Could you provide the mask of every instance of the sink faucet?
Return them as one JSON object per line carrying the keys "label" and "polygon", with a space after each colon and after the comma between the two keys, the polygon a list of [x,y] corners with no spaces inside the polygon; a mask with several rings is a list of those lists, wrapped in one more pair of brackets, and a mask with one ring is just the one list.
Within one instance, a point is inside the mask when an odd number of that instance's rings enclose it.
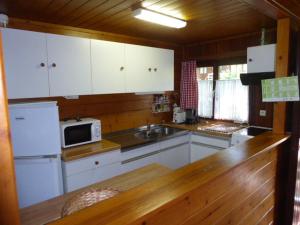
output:
{"label": "sink faucet", "polygon": [[149,137],[151,133],[151,125],[149,124],[147,124],[146,136]]}
{"label": "sink faucet", "polygon": [[150,131],[151,129],[151,124],[147,124],[147,131]]}

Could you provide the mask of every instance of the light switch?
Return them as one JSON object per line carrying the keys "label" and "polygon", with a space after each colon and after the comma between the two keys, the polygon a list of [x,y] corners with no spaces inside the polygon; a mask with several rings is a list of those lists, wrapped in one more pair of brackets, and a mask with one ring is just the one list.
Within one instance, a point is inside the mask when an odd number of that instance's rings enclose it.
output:
{"label": "light switch", "polygon": [[259,113],[260,116],[265,117],[266,115],[266,110],[260,110]]}

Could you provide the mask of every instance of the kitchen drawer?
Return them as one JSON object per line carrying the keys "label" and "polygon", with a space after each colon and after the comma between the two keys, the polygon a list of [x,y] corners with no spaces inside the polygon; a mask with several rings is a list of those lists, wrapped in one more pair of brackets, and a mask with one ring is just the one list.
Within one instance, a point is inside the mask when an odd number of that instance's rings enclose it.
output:
{"label": "kitchen drawer", "polygon": [[122,161],[126,160],[143,155],[159,150],[159,143],[153,143],[155,144],[150,144],[142,147],[138,147],[134,149],[128,151],[122,152]]}
{"label": "kitchen drawer", "polygon": [[225,139],[214,137],[210,137],[204,136],[193,134],[191,137],[191,142],[202,143],[207,145],[214,146],[222,148],[228,148],[230,145],[230,141],[229,139]]}
{"label": "kitchen drawer", "polygon": [[65,177],[64,182],[64,186],[65,192],[69,192],[77,189],[82,188],[101,181],[111,178],[120,174],[121,174],[121,163],[119,162],[115,163],[101,167],[96,168],[79,173],[75,174],[70,175],[72,176]]}
{"label": "kitchen drawer", "polygon": [[114,150],[116,151],[111,151],[104,153],[99,154],[84,158],[68,162],[63,162],[63,166],[64,174],[65,176],[69,176],[73,174],[75,174],[88,170],[100,167],[111,164],[116,162],[120,162],[121,160],[121,154],[120,150]]}
{"label": "kitchen drawer", "polygon": [[174,146],[175,148],[178,145],[180,145],[184,143],[188,143],[190,140],[190,136],[189,134],[185,134],[185,135],[172,138],[168,140],[159,142],[160,148],[160,150]]}

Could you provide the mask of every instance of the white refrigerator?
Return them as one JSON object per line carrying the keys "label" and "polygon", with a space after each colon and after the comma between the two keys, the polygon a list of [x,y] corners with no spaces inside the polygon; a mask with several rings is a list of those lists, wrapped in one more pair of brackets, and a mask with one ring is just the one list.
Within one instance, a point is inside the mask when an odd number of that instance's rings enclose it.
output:
{"label": "white refrigerator", "polygon": [[60,139],[59,120],[57,103],[52,101],[53,102],[42,102],[28,103],[10,104],[9,107],[11,127],[11,132],[14,156],[18,195],[19,199],[19,207],[22,208],[63,194],[62,172],[61,163],[61,148]]}

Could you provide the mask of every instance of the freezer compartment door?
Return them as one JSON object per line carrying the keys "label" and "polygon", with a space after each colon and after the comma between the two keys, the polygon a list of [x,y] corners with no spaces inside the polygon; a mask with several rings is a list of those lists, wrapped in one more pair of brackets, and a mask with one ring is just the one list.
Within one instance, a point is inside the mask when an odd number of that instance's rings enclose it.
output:
{"label": "freezer compartment door", "polygon": [[61,165],[60,155],[55,156],[47,156],[27,157],[23,157],[15,158],[15,165],[17,184],[17,188],[19,200],[19,207],[21,208],[29,206],[55,197],[63,194],[62,172]]}
{"label": "freezer compartment door", "polygon": [[51,107],[21,108],[11,108],[10,111],[11,128],[12,140],[13,144],[14,156],[25,156],[48,155],[55,155],[61,153],[60,136],[59,124],[58,109],[56,105]]}

